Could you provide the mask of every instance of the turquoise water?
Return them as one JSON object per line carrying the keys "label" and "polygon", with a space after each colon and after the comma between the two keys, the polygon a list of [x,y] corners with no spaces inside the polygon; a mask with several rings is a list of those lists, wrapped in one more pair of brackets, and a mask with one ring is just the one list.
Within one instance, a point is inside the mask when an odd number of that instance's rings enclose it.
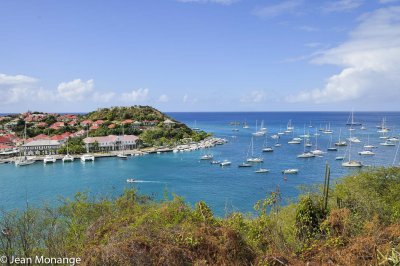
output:
{"label": "turquoise water", "polygon": [[[349,113],[286,113],[170,113],[171,116],[191,126],[197,121],[197,127],[229,140],[227,144],[211,149],[215,159],[219,160],[230,159],[233,165],[224,168],[199,159],[205,151],[197,151],[174,154],[170,153],[131,157],[127,160],[120,160],[116,158],[108,158],[98,159],[93,163],[82,164],[79,160],[64,164],[60,162],[49,166],[39,163],[26,167],[18,168],[10,164],[0,165],[0,208],[6,209],[23,208],[27,202],[31,205],[46,203],[51,205],[58,204],[60,197],[72,197],[77,191],[87,191],[94,195],[106,195],[113,196],[121,194],[125,188],[135,187],[141,192],[161,199],[164,189],[184,197],[191,204],[201,200],[206,201],[219,216],[236,209],[245,212],[251,211],[254,203],[279,186],[282,196],[286,202],[296,198],[299,192],[298,186],[322,182],[325,162],[330,162],[332,178],[335,179],[354,170],[341,168],[341,161],[333,160],[336,156],[344,154],[346,148],[340,148],[338,152],[328,152],[322,158],[300,159],[295,157],[303,151],[303,145],[290,145],[286,143],[293,135],[282,136],[280,140],[282,147],[276,147],[274,152],[261,154],[261,150],[265,137],[255,138],[255,152],[264,157],[263,167],[270,169],[268,174],[254,174],[257,167],[247,168],[238,168],[237,165],[245,160],[252,133],[255,127],[255,121],[263,120],[268,129],[269,135],[285,129],[287,123],[290,118],[295,126],[295,136],[303,134],[304,124],[306,130],[313,134],[317,128],[331,122],[334,143],[338,139],[339,128],[342,128],[342,137],[348,137],[349,132],[345,126]],[[399,136],[400,113],[356,113],[356,120],[366,124],[367,130],[363,131],[357,129],[354,133],[363,143],[353,145],[352,157],[370,165],[392,165],[397,147],[383,147],[378,144],[383,141],[378,136],[376,125],[385,117],[391,130],[390,135]],[[373,157],[361,157],[356,153],[361,150],[367,139],[370,135],[370,143],[378,146]],[[251,129],[239,128],[239,132],[234,132],[229,124],[230,121],[246,121]],[[326,150],[330,140],[330,135],[321,134],[318,139],[319,149]],[[287,168],[298,168],[300,174],[283,176],[281,171]],[[125,182],[127,178],[134,178],[143,182],[130,184]],[[274,144],[275,140],[269,139],[270,144]],[[310,120],[314,127],[309,129]]]}

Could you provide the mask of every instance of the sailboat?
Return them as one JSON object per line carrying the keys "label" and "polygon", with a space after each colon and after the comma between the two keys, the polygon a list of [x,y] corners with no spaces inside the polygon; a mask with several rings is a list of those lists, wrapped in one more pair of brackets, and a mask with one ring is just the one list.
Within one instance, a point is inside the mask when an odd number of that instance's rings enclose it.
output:
{"label": "sailboat", "polygon": [[364,145],[364,149],[369,149],[376,148],[376,146],[370,144],[369,140],[369,136],[368,134],[367,143],[368,144]]}
{"label": "sailboat", "polygon": [[390,129],[387,127],[386,122],[386,118],[383,118],[380,126],[378,128],[380,129],[376,132],[381,133],[388,133]]}
{"label": "sailboat", "polygon": [[[122,150],[122,152],[117,154],[117,156],[119,159],[126,160],[128,158],[127,155],[124,154],[124,150],[125,148],[123,145]],[[119,146],[121,150],[121,144],[123,140],[124,134],[124,126],[122,126],[122,139],[120,140],[120,144]]]}
{"label": "sailboat", "polygon": [[304,142],[304,148],[303,153],[298,155],[297,158],[311,158],[315,157],[315,153],[314,155],[313,153],[308,151],[306,153],[306,139]]}
{"label": "sailboat", "polygon": [[331,136],[329,144],[329,147],[326,149],[329,151],[337,151],[338,150],[337,147],[333,146],[332,145],[332,134]]}
{"label": "sailboat", "polygon": [[267,128],[265,127],[264,126],[264,120],[262,120],[261,124],[260,131],[265,132],[267,132]]}
{"label": "sailboat", "polygon": [[[86,146],[86,154],[84,154],[80,157],[81,161],[81,162],[92,161],[94,162],[95,158],[93,155],[89,154],[89,142]],[[87,128],[87,138],[88,136],[89,128],[88,130]]]}
{"label": "sailboat", "polygon": [[352,133],[351,132],[353,131],[350,131],[350,137],[348,139],[349,142],[352,143],[360,143],[361,141],[356,137],[352,137]]}
{"label": "sailboat", "polygon": [[[25,166],[30,165],[36,162],[33,160],[28,159],[26,156],[22,156],[21,148],[21,146],[19,150],[20,152],[20,156],[18,160],[16,162],[15,160],[15,165],[18,166]],[[23,144],[25,143],[26,139],[26,123],[25,121],[24,133],[24,137]]]}
{"label": "sailboat", "polygon": [[195,119],[194,124],[193,130],[195,131],[199,131],[201,129],[197,127],[197,122]]}
{"label": "sailboat", "polygon": [[63,164],[65,162],[72,162],[74,161],[74,157],[69,154],[68,139],[67,142],[67,153],[62,159]]}
{"label": "sailboat", "polygon": [[261,150],[264,152],[272,152],[274,151],[272,147],[270,146],[268,146],[268,136],[266,136],[265,141],[265,145],[263,149]]}
{"label": "sailboat", "polygon": [[342,163],[342,166],[345,167],[362,167],[363,165],[361,161],[359,161],[351,160],[351,143],[353,142],[350,142],[348,152],[348,161]]}
{"label": "sailboat", "polygon": [[287,125],[287,129],[285,131],[286,134],[291,133],[292,133],[293,129],[294,131],[294,125],[293,127],[292,123],[291,119],[290,119]]}
{"label": "sailboat", "polygon": [[330,127],[330,122],[328,127],[327,125],[325,129],[323,132],[325,134],[332,134],[333,132]]}
{"label": "sailboat", "polygon": [[315,148],[316,146],[315,150],[311,151],[311,153],[317,156],[323,155],[324,153],[323,151],[318,148],[318,136],[315,136]]}
{"label": "sailboat", "polygon": [[[260,130],[262,129],[258,130],[257,128],[258,124],[257,126],[257,120],[256,123],[256,130],[253,134],[252,132],[252,135],[257,137],[262,136],[266,135],[265,134],[265,131]],[[263,128],[263,122],[262,120],[261,128]]]}
{"label": "sailboat", "polygon": [[341,138],[341,129],[340,129],[338,142],[335,143],[335,146],[347,146],[347,142],[346,141],[342,141]]}
{"label": "sailboat", "polygon": [[354,121],[354,111],[352,110],[348,120],[346,124],[346,125],[350,126],[354,126],[361,125],[361,123],[357,122]]}
{"label": "sailboat", "polygon": [[248,162],[255,163],[259,163],[263,162],[263,158],[259,157],[255,157],[254,154],[254,145],[253,136],[251,139],[251,143],[249,148],[251,151],[251,157],[248,157],[246,161]]}

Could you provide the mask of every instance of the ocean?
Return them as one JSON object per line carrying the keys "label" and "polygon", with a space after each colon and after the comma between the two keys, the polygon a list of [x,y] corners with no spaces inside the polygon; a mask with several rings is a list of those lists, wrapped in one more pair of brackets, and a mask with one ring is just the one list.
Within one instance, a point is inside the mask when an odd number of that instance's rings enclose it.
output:
{"label": "ocean", "polygon": [[[0,209],[10,210],[24,208],[26,204],[35,205],[45,203],[51,205],[59,204],[61,198],[72,198],[77,191],[89,192],[93,196],[118,196],[127,188],[134,187],[141,193],[150,195],[157,199],[163,198],[164,192],[181,196],[191,205],[203,199],[217,215],[223,216],[233,211],[252,212],[255,203],[273,191],[280,189],[283,204],[296,200],[301,191],[300,187],[323,183],[325,164],[330,163],[332,184],[340,177],[360,170],[341,167],[341,161],[334,160],[336,156],[344,156],[347,147],[340,147],[338,151],[327,152],[321,157],[300,160],[297,155],[303,152],[303,144],[291,145],[287,143],[292,138],[308,132],[312,135],[320,128],[325,128],[329,123],[333,134],[321,134],[318,138],[318,147],[326,152],[332,135],[333,142],[337,142],[340,129],[342,130],[342,139],[349,137],[350,132],[345,124],[349,117],[349,112],[261,112],[209,113],[167,113],[172,117],[192,127],[196,126],[219,137],[226,138],[229,142],[211,149],[207,153],[212,152],[215,160],[231,160],[232,166],[221,167],[199,159],[206,152],[201,150],[191,152],[177,153],[152,154],[144,156],[131,157],[127,160],[120,160],[116,158],[108,158],[98,159],[93,163],[82,164],[79,160],[64,164],[59,161],[55,164],[45,165],[39,162],[27,167],[19,167],[9,164],[0,164]],[[353,159],[362,160],[364,164],[374,166],[387,166],[400,163],[396,154],[397,146],[382,146],[377,127],[385,116],[390,131],[388,135],[400,137],[400,112],[356,112],[355,120],[364,124],[367,130],[360,130],[360,125],[351,133],[361,140],[361,144],[352,144],[351,155]],[[269,173],[263,174],[255,173],[259,165],[248,168],[238,168],[238,164],[242,163],[246,158],[256,122],[260,125],[262,119],[268,130],[268,136],[284,130],[290,118],[295,129],[294,134],[284,135],[278,140],[282,147],[275,147],[272,153],[261,153],[266,137],[254,137],[254,153],[265,158],[262,167],[269,169]],[[369,138],[370,144],[377,146],[374,151],[377,155],[368,157],[358,155]],[[249,130],[237,125],[238,131],[232,131],[231,121],[248,122]],[[282,175],[282,169],[299,168],[299,173],[295,175]],[[126,183],[127,178],[137,179],[137,183]],[[272,147],[276,141],[268,137],[268,142]],[[315,136],[310,140],[315,145]]]}

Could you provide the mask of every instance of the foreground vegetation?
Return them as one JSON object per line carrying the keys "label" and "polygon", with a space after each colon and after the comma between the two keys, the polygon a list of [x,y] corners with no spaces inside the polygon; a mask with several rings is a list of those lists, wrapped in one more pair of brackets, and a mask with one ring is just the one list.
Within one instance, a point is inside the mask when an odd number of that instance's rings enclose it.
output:
{"label": "foreground vegetation", "polygon": [[175,196],[171,199],[156,202],[145,196],[138,195],[135,190],[128,190],[117,199],[89,199],[87,194],[78,193],[73,200],[67,200],[57,209],[47,208],[37,209],[29,208],[23,212],[4,213],[0,221],[3,234],[0,238],[0,254],[26,256],[41,254],[54,257],[77,256],[81,257],[85,265],[303,265],[310,261],[312,265],[400,265],[400,167],[372,169],[344,178],[328,190],[323,188],[301,195],[297,203],[286,206],[280,206],[280,192],[269,193],[266,198],[255,204],[255,214],[232,213],[224,218],[215,217],[209,207],[203,202],[198,202],[193,208],[187,205],[182,198]]}

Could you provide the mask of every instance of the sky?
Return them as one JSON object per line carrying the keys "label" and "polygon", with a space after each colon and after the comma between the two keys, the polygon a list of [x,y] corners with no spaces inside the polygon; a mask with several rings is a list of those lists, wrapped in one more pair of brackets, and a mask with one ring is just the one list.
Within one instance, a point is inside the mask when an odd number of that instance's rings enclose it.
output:
{"label": "sky", "polygon": [[170,0],[122,0],[116,1],[78,0],[1,0],[0,8],[0,113],[30,111],[64,112],[86,112],[102,107],[140,105],[150,105],[167,112],[178,111],[321,111],[399,111],[400,83],[400,0]]}

